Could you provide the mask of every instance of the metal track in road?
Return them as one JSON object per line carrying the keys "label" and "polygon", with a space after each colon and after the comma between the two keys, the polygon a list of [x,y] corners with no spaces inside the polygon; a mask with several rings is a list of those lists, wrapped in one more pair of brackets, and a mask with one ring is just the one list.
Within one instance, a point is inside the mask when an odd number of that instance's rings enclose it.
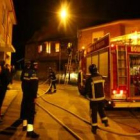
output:
{"label": "metal track in road", "polygon": [[37,105],[38,106],[46,112],[54,119],[66,129],[73,137],[79,140],[84,140],[82,138],[73,131],[61,121],[54,115],[44,107],[40,104],[38,103],[36,103]]}
{"label": "metal track in road", "polygon": [[[83,118],[68,110],[60,106],[46,100],[43,96],[43,95],[47,95],[45,94],[43,94],[40,96],[37,97],[40,98],[46,102],[47,103],[52,105],[65,111],[71,114],[79,119],[84,122],[88,125],[90,125],[90,122]],[[103,127],[99,126],[99,128],[100,130],[108,132],[114,134],[122,136],[134,137],[135,136],[140,136],[140,133],[123,133],[117,132],[114,130],[110,128]],[[44,91],[43,88],[42,90]]]}

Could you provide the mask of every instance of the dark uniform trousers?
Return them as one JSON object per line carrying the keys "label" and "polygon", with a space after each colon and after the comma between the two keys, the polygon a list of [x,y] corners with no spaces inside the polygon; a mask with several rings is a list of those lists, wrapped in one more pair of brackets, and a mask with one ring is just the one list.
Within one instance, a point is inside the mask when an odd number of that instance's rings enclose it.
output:
{"label": "dark uniform trousers", "polygon": [[107,122],[107,118],[104,110],[104,101],[90,101],[90,108],[91,112],[90,116],[91,114],[92,124],[96,126],[97,126],[97,112],[98,112],[100,116],[103,123]]}
{"label": "dark uniform trousers", "polygon": [[54,91],[56,91],[56,81],[53,81],[51,82],[50,91],[52,90],[52,85],[54,87]]}
{"label": "dark uniform trousers", "polygon": [[34,93],[31,89],[30,91],[31,87],[31,83],[30,85],[28,82],[27,80],[24,84],[24,82],[22,83],[23,95],[21,106],[20,118],[24,120],[27,120],[28,124],[32,124],[34,123],[35,107],[35,101],[34,103],[35,98],[33,97],[34,95]]}
{"label": "dark uniform trousers", "polygon": [[29,76],[25,77],[27,76],[23,77],[26,79],[22,80],[22,86],[23,96],[21,106],[20,118],[24,120],[27,120],[28,124],[32,124],[34,123],[35,111],[35,99],[37,95],[38,83],[37,77],[34,78],[33,76],[36,75],[35,71],[31,70],[28,70],[27,72]]}

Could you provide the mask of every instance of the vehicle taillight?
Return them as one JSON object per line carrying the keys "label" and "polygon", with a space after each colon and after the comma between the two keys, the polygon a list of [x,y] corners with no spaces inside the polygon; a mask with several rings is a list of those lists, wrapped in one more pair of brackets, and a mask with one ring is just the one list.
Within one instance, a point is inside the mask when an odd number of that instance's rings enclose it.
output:
{"label": "vehicle taillight", "polygon": [[124,90],[113,90],[113,95],[123,95],[124,94]]}

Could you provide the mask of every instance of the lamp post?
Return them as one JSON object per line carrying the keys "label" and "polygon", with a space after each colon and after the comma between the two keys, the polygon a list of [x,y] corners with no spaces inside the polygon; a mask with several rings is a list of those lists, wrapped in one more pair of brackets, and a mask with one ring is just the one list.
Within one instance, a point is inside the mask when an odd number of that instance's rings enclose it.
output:
{"label": "lamp post", "polygon": [[[63,3],[61,6],[60,11],[59,9],[58,15],[60,20],[60,24],[63,24],[64,28],[66,27],[66,24],[69,17],[68,11],[68,7],[66,3]],[[61,46],[60,44],[59,55],[59,84],[60,82],[60,78],[61,64]]]}

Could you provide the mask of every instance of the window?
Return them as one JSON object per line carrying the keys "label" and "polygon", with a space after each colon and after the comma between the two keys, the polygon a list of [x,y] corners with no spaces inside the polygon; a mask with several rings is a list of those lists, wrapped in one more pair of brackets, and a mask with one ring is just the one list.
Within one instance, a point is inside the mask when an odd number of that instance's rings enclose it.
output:
{"label": "window", "polygon": [[51,51],[51,42],[46,42],[46,53],[49,53],[50,55]]}
{"label": "window", "polygon": [[60,43],[55,43],[55,52],[59,52],[60,50]]}
{"label": "window", "polygon": [[39,45],[38,48],[38,53],[41,53],[42,51],[42,45]]}

